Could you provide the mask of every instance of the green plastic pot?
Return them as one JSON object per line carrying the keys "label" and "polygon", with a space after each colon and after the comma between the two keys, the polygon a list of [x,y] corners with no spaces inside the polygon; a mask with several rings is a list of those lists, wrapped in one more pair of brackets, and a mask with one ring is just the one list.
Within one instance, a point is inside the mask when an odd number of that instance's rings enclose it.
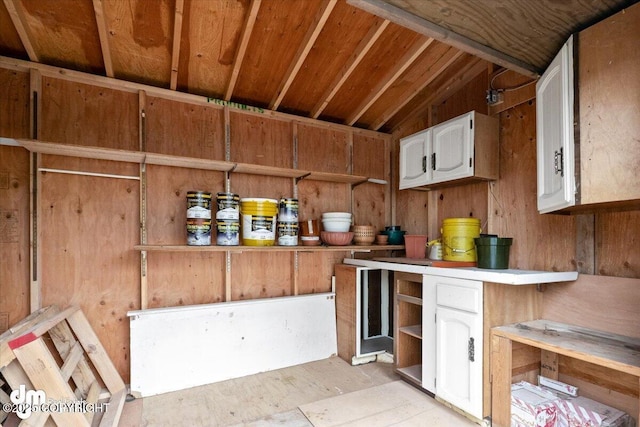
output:
{"label": "green plastic pot", "polygon": [[512,244],[513,238],[487,237],[474,238],[477,255],[477,265],[479,268],[490,269],[508,269],[509,263],[509,256],[510,248]]}

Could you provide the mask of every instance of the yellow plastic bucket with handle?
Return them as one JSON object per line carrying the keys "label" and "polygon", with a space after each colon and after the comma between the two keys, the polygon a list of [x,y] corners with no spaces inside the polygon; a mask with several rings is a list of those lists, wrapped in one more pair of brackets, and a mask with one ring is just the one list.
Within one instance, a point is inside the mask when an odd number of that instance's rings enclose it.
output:
{"label": "yellow plastic bucket with handle", "polygon": [[481,231],[480,224],[480,220],[475,218],[448,218],[443,220],[442,234],[443,254],[443,259],[447,261],[477,262],[477,257],[474,239],[479,237]]}
{"label": "yellow plastic bucket with handle", "polygon": [[240,202],[241,224],[243,244],[247,246],[273,246],[275,242],[276,230],[276,222],[278,210],[278,201],[274,199],[254,198],[242,198]]}

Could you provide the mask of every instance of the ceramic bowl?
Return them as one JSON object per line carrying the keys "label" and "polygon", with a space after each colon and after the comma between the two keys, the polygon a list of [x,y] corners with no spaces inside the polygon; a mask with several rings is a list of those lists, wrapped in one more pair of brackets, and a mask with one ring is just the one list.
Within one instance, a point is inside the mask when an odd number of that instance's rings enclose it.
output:
{"label": "ceramic bowl", "polygon": [[328,245],[333,246],[342,246],[349,245],[353,239],[354,233],[352,232],[337,232],[321,231],[321,237],[322,241]]}
{"label": "ceramic bowl", "polygon": [[322,219],[322,228],[324,231],[335,232],[349,232],[351,225],[351,220],[341,219]]}
{"label": "ceramic bowl", "polygon": [[326,212],[322,214],[322,219],[346,219],[351,220],[352,216],[353,215],[349,212]]}
{"label": "ceramic bowl", "polygon": [[379,245],[387,245],[388,243],[388,238],[389,236],[385,234],[377,234],[375,238],[375,243]]}

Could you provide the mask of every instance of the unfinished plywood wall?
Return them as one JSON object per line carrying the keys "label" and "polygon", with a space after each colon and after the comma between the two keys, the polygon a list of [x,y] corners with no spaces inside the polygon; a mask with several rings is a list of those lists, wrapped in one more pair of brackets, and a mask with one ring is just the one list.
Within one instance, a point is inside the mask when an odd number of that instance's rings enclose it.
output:
{"label": "unfinished plywood wall", "polygon": [[[18,147],[0,146],[0,332],[16,323],[29,313],[29,285],[30,281],[29,246],[29,167],[30,158],[29,153]],[[0,135],[12,137],[29,137],[30,122],[29,117],[29,73],[0,69]]]}
{"label": "unfinished plywood wall", "polygon": [[[488,207],[487,203],[488,183],[477,183],[427,191],[413,190],[403,190],[397,192],[396,201],[396,207],[399,223],[404,225],[409,234],[426,234],[430,240],[440,238],[442,222],[445,218],[472,217],[480,219],[481,223],[486,231]],[[481,73],[444,101],[432,107],[433,117],[420,119],[417,126],[408,126],[399,137],[403,137],[473,110],[486,115],[487,109],[484,93],[487,86],[487,73]],[[394,150],[397,156],[399,146],[395,145]],[[398,179],[396,169],[394,178]]]}
{"label": "unfinished plywood wall", "polygon": [[[30,138],[30,91],[37,92],[37,138],[47,142],[155,153],[198,159],[247,163],[261,166],[308,170],[338,174],[360,174],[380,180],[381,184],[364,183],[355,187],[348,183],[243,173],[150,164],[37,154],[38,212],[38,258],[33,271],[42,271],[32,290],[41,298],[40,304],[80,304],[124,379],[129,377],[129,328],[126,313],[130,310],[282,296],[330,291],[333,266],[349,255],[349,251],[305,252],[233,251],[229,252],[187,251],[149,251],[141,264],[141,251],[134,248],[143,239],[150,245],[186,245],[186,193],[192,189],[215,193],[229,190],[243,197],[279,198],[299,197],[301,219],[319,219],[324,211],[358,211],[356,220],[383,228],[391,216],[389,166],[390,137],[373,132],[353,131],[346,127],[275,114],[258,109],[243,110],[222,107],[203,98],[141,86],[119,85],[117,81],[88,77],[79,81],[33,70],[0,70],[0,74],[3,85],[0,136]],[[2,277],[0,323],[14,324],[30,310],[29,251],[29,152],[19,147],[1,146],[0,177],[7,177],[0,209],[7,212],[2,235],[9,236],[6,225],[16,223],[10,242],[2,242],[3,260],[11,263]]]}
{"label": "unfinished plywood wall", "polygon": [[537,210],[536,149],[535,126],[535,102],[527,102],[505,112],[501,113],[500,152],[500,180],[490,184],[489,189],[490,219],[487,231],[505,237],[513,237],[513,242],[510,252],[510,264],[511,268],[563,271],[576,271],[575,257],[576,249],[575,218],[570,216],[552,215],[540,215]]}

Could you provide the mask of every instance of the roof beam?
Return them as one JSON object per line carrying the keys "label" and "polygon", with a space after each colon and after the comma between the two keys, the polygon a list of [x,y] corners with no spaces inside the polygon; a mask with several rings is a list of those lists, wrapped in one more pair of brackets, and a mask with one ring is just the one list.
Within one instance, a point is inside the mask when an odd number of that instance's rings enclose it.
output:
{"label": "roof beam", "polygon": [[323,0],[321,6],[303,40],[296,54],[291,62],[291,64],[278,89],[274,98],[269,105],[269,109],[273,110],[277,109],[305,60],[308,54],[328,19],[338,0]]}
{"label": "roof beam", "polygon": [[4,0],[5,7],[6,7],[11,18],[12,22],[27,53],[31,62],[40,62],[39,58],[34,48],[28,28],[23,7],[19,0]]}
{"label": "roof beam", "polygon": [[370,126],[370,129],[379,129],[419,93],[439,76],[454,62],[464,53],[460,50],[451,46],[438,60],[427,68],[420,78],[415,81],[399,98],[399,102],[384,111],[380,117],[374,121],[374,124]]}
{"label": "roof beam", "polygon": [[389,4],[382,0],[347,0],[347,3],[380,17],[391,21],[397,24],[447,44],[491,62],[530,77],[539,77],[539,70],[532,65],[461,35],[408,12],[398,7]]}
{"label": "roof beam", "polygon": [[414,119],[418,116],[424,115],[430,106],[442,103],[455,92],[463,87],[483,72],[487,72],[487,62],[479,58],[469,55],[465,55],[468,57],[459,60],[460,65],[455,73],[445,81],[434,83],[434,85],[443,90],[434,91],[429,95],[418,105],[411,109],[411,113],[407,114],[394,128],[394,130],[404,123]]}
{"label": "roof beam", "polygon": [[356,109],[354,114],[347,118],[346,122],[350,127],[358,120],[379,97],[398,79],[419,57],[434,40],[434,38],[423,38],[422,43],[417,43],[404,55],[402,59],[398,61],[398,65],[388,75],[381,79],[381,81],[376,87],[372,89],[370,94]]}
{"label": "roof beam", "polygon": [[171,72],[170,81],[170,90],[177,90],[177,83],[179,66],[180,50],[181,42],[184,5],[184,0],[176,0],[175,4],[173,37],[172,50]]}
{"label": "roof beam", "polygon": [[236,84],[237,80],[246,52],[251,35],[253,31],[258,12],[261,4],[261,0],[252,0],[246,19],[238,48],[235,55],[233,67],[230,78],[225,91],[224,100],[229,101],[231,97]]}
{"label": "roof beam", "polygon": [[356,47],[355,52],[351,55],[349,60],[338,74],[334,80],[320,98],[320,100],[312,109],[310,116],[315,119],[321,114],[335,95],[365,56],[370,50],[391,22],[387,20],[377,20],[367,34]]}
{"label": "roof beam", "polygon": [[107,27],[103,4],[102,0],[93,0],[93,5],[102,53],[103,61],[105,68],[105,73],[107,77],[114,77],[114,73],[108,37]]}

